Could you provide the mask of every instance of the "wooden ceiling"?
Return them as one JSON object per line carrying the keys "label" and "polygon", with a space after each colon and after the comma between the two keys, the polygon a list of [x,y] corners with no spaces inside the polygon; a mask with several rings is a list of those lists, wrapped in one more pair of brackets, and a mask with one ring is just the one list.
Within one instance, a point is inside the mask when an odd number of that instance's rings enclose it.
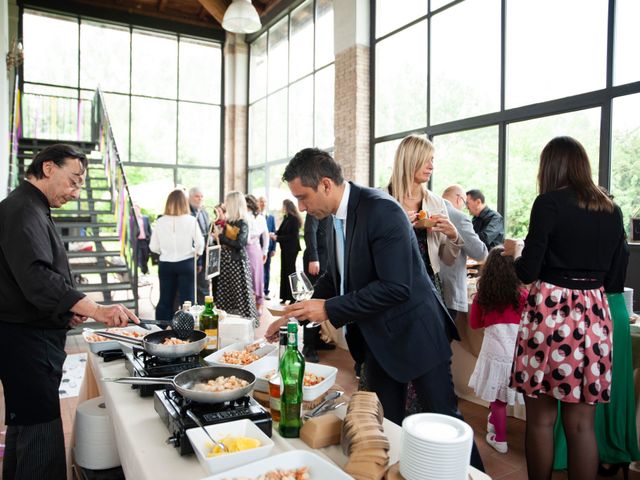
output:
{"label": "wooden ceiling", "polygon": [[[112,12],[133,14],[158,20],[174,22],[188,26],[205,27],[221,30],[222,19],[225,11],[231,0],[66,0],[67,7],[72,7],[73,4],[90,7],[96,11]],[[279,3],[289,3],[289,0],[251,0],[254,6],[263,20]]]}

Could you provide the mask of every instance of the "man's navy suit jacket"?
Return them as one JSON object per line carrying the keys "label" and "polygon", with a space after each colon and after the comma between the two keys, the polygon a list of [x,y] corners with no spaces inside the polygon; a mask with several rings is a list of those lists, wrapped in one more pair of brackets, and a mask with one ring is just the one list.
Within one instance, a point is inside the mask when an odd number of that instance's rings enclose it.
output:
{"label": "man's navy suit jacket", "polygon": [[[348,205],[345,251],[345,295],[339,296],[339,278],[335,258],[335,234],[329,235],[329,268],[315,285],[314,297],[327,299],[325,306],[330,321],[337,329],[353,321],[358,325],[367,347],[384,370],[396,381],[405,383],[422,375],[451,357],[450,338],[459,339],[457,330],[426,271],[412,227],[404,210],[391,196],[379,190],[362,187],[352,183]],[[352,345],[347,334],[350,349],[359,349],[360,345]]]}

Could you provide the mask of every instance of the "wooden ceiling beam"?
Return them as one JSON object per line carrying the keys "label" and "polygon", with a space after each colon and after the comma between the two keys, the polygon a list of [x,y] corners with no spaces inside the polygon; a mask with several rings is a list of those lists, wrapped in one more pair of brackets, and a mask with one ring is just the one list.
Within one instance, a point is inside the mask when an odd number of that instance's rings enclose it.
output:
{"label": "wooden ceiling beam", "polygon": [[228,0],[198,0],[201,5],[211,14],[211,16],[221,24],[222,24],[223,18],[227,8],[231,2]]}
{"label": "wooden ceiling beam", "polygon": [[166,6],[167,0],[159,0],[157,9],[158,9],[159,12],[164,12]]}

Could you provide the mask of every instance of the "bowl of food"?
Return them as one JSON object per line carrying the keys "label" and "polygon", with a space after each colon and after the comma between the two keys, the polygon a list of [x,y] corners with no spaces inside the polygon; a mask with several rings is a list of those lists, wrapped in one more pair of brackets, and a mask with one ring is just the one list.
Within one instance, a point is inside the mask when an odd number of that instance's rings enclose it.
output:
{"label": "bowl of food", "polygon": [[218,447],[214,445],[200,427],[188,429],[186,433],[199,461],[206,470],[213,474],[221,472],[265,458],[269,455],[274,446],[274,442],[251,421],[247,419],[206,426],[207,432],[216,440],[224,444],[228,451],[224,452]]}
{"label": "bowl of food", "polygon": [[204,358],[208,364],[213,365],[232,366],[249,370],[255,373],[254,367],[260,362],[264,362],[267,357],[276,353],[277,349],[276,345],[260,342],[237,342],[221,349]]}
{"label": "bowl of food", "polygon": [[[303,401],[313,401],[329,390],[335,383],[337,372],[337,368],[331,366],[314,363],[305,363],[305,374],[303,386]],[[256,381],[254,387],[256,391],[268,392],[268,383],[271,376],[276,374],[278,369],[278,358],[275,356],[269,356],[255,368],[250,369],[256,375]]]}
{"label": "bowl of food", "polygon": [[[107,338],[100,335],[101,330],[85,329],[82,334],[84,339],[87,343],[91,352],[96,353],[107,350],[113,350],[120,349],[124,344],[116,340]],[[150,332],[159,330],[159,327],[151,327],[151,331],[138,326],[127,326],[129,327],[113,328],[109,328],[104,331],[126,336],[132,338],[141,339]]]}

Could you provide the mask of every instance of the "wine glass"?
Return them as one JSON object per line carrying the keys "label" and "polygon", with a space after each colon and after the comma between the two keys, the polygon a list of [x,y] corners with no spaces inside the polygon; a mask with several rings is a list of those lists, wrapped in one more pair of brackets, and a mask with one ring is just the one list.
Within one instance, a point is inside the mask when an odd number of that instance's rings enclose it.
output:
{"label": "wine glass", "polygon": [[314,292],[313,285],[309,279],[303,271],[298,271],[289,275],[289,281],[291,289],[292,294],[296,301],[300,301],[307,300],[311,298]]}

